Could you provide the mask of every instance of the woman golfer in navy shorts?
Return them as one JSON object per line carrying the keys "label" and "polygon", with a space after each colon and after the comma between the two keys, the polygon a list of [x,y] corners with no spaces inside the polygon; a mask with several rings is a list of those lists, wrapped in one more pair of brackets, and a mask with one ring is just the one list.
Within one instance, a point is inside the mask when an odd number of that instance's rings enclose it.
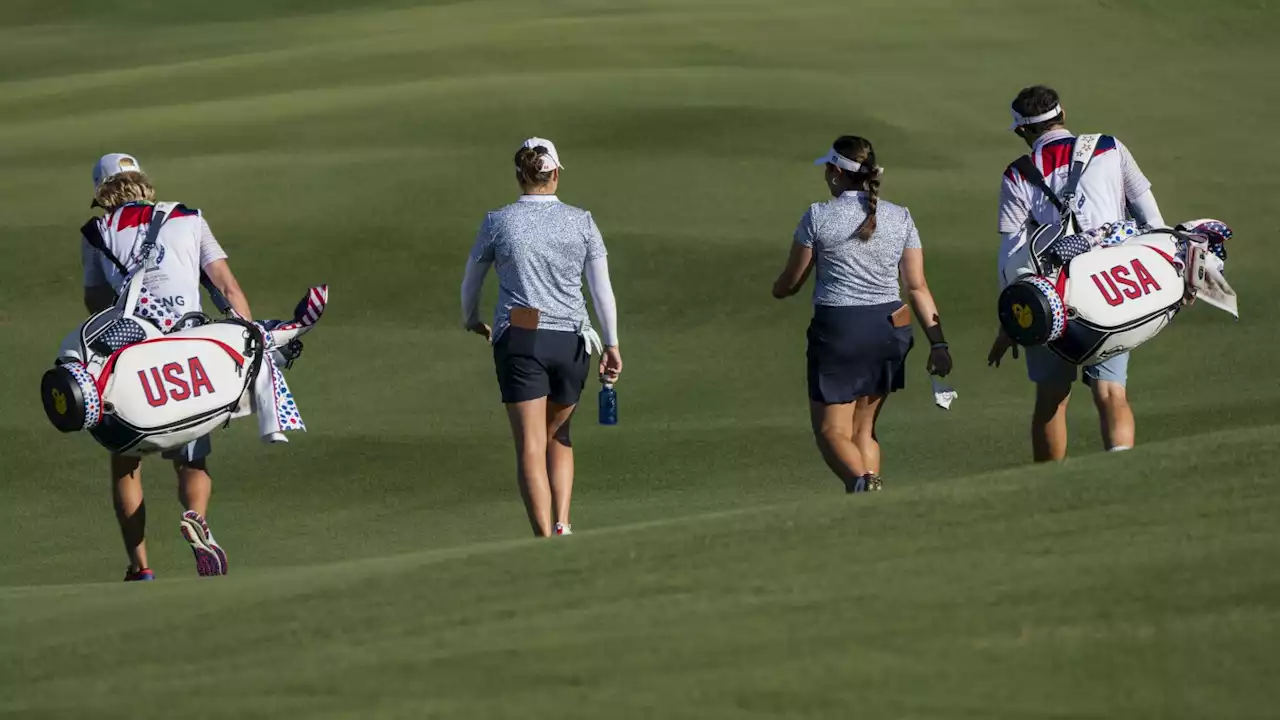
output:
{"label": "woman golfer in navy shorts", "polygon": [[899,279],[931,345],[927,366],[928,372],[945,377],[953,365],[942,331],[936,305],[926,283],[919,235],[908,209],[879,199],[881,173],[871,142],[856,136],[843,136],[814,164],[824,166],[824,179],[833,199],[811,205],[799,222],[787,266],[774,285],[773,296],[781,299],[796,294],[816,268],[813,318],[808,331],[808,383],[813,431],[824,460],[850,492],[881,489],[881,461],[874,425],[889,393],[905,387],[905,358],[912,347],[911,312],[900,298]]}
{"label": "woman golfer in navy shorts", "polygon": [[[463,322],[466,328],[491,340],[502,401],[506,406],[516,447],[519,486],[535,536],[571,535],[569,508],[575,473],[569,422],[583,390],[593,349],[601,350],[599,371],[602,381],[615,382],[623,368],[616,328],[616,309],[602,237],[590,213],[557,200],[556,193],[562,167],[554,144],[542,138],[529,138],[515,154],[515,171],[523,195],[516,202],[487,214],[479,230],[462,283]],[[499,282],[499,297],[492,328],[479,320],[479,302],[484,279],[491,265],[496,266]],[[582,289],[585,272],[600,325],[599,334],[591,328]]]}

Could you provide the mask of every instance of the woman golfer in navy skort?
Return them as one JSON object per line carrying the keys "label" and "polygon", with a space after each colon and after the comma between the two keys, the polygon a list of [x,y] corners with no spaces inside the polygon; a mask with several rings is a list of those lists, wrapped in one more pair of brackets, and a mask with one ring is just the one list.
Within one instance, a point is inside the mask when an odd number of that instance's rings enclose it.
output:
{"label": "woman golfer in navy skort", "polygon": [[953,366],[935,304],[926,282],[919,234],[907,209],[879,199],[881,169],[870,141],[856,136],[843,136],[814,164],[824,166],[824,179],[833,199],[811,205],[797,227],[788,264],[773,286],[774,297],[783,298],[796,294],[815,268],[814,316],[808,331],[808,386],[814,435],[825,462],[851,492],[881,489],[881,462],[874,425],[889,393],[904,388],[904,361],[912,346],[911,313],[900,298],[899,279],[931,345],[928,372],[945,377]]}
{"label": "woman golfer in navy skort", "polygon": [[[491,340],[502,401],[506,405],[516,447],[520,489],[535,536],[571,535],[569,508],[575,472],[569,422],[583,389],[593,348],[601,351],[599,373],[603,381],[615,382],[622,369],[616,326],[616,309],[602,237],[590,213],[558,201],[556,194],[562,168],[556,148],[548,139],[529,138],[515,154],[516,175],[523,193],[517,202],[487,214],[478,233],[462,285],[463,325]],[[492,329],[480,320],[479,304],[484,278],[490,266],[495,265],[499,280],[499,298]],[[585,272],[600,325],[599,334],[592,330],[581,288]]]}

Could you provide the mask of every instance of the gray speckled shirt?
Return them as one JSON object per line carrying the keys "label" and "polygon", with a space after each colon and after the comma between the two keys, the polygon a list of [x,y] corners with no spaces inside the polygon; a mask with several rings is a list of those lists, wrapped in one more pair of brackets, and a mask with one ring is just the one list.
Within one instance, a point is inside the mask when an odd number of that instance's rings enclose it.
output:
{"label": "gray speckled shirt", "polygon": [[539,329],[577,332],[590,325],[585,299],[582,292],[582,277],[587,262],[607,255],[601,234],[589,212],[561,202],[554,195],[521,196],[517,202],[488,213],[479,230],[471,255],[473,260],[483,263],[494,263],[499,280],[499,296],[494,315],[493,336],[496,341],[509,326],[510,311],[514,306],[540,310]]}
{"label": "gray speckled shirt", "polygon": [[908,209],[880,199],[877,208],[877,227],[870,240],[864,241],[852,235],[866,217],[864,192],[847,192],[826,202],[813,204],[800,220],[793,241],[814,250],[815,274],[814,304],[825,306],[857,306],[876,305],[900,300],[899,263],[905,249],[921,248],[919,235]]}

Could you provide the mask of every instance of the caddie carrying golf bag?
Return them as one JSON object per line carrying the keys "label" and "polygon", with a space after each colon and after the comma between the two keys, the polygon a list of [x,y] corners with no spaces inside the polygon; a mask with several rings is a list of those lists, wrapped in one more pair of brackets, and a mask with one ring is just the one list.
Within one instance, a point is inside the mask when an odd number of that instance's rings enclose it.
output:
{"label": "caddie carrying golf bag", "polygon": [[155,241],[169,208],[157,204],[140,254],[143,262],[128,272],[116,305],[89,318],[63,341],[53,368],[42,377],[41,394],[47,417],[62,432],[88,431],[102,445],[116,454],[139,455],[178,448],[237,418],[256,413],[260,434],[265,442],[287,442],[283,432],[306,429],[282,372],[301,354],[300,336],[312,329],[327,305],[327,285],[312,288],[296,309],[293,320],[249,322],[238,317],[222,297],[206,282],[216,304],[228,317],[215,322],[197,313],[181,316],[156,301],[144,285],[145,269],[156,260]]}
{"label": "caddie carrying golf bag", "polygon": [[1077,185],[1093,155],[1098,136],[1083,135],[1076,139],[1068,181],[1060,200],[1026,158],[1016,167],[1045,193],[1063,214],[1059,222],[1037,228],[1013,249],[1004,269],[1005,286],[998,299],[997,310],[1003,330],[1022,346],[1045,345],[1068,362],[1086,366],[1132,350],[1161,332],[1190,299],[1199,298],[1238,317],[1237,297],[1223,276],[1226,254],[1225,243],[1233,234],[1226,224],[1216,220],[1195,220],[1172,229],[1141,227],[1133,221],[1111,223],[1087,232],[1078,232],[1070,209]]}

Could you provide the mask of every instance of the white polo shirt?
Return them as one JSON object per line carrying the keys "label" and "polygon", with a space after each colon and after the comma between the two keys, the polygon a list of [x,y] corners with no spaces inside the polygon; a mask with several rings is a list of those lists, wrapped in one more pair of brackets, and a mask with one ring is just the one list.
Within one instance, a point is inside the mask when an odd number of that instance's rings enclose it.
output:
{"label": "white polo shirt", "polygon": [[[1114,137],[1103,135],[1099,139],[1093,158],[1081,179],[1072,211],[1084,232],[1108,223],[1129,219],[1128,202],[1135,201],[1150,190],[1151,185],[1126,147]],[[1004,240],[1000,251],[1001,267],[1016,243],[1020,232],[1057,221],[1061,215],[1049,198],[1011,164],[1004,172],[1000,197],[998,228]],[[1052,130],[1036,141],[1030,153],[1034,165],[1040,170],[1051,189],[1059,196],[1067,182],[1075,138],[1068,130]]]}
{"label": "white polo shirt", "polygon": [[[147,272],[144,284],[160,303],[172,308],[180,314],[201,310],[200,278],[202,270],[211,263],[227,257],[199,211],[177,204],[170,213],[161,230],[157,243],[160,255],[157,267]],[[149,204],[134,203],[125,205],[96,220],[107,251],[127,267],[135,268],[141,260],[138,256],[155,207]],[[110,285],[118,294],[122,289],[124,277],[114,263],[85,241],[81,241],[84,287]]]}

